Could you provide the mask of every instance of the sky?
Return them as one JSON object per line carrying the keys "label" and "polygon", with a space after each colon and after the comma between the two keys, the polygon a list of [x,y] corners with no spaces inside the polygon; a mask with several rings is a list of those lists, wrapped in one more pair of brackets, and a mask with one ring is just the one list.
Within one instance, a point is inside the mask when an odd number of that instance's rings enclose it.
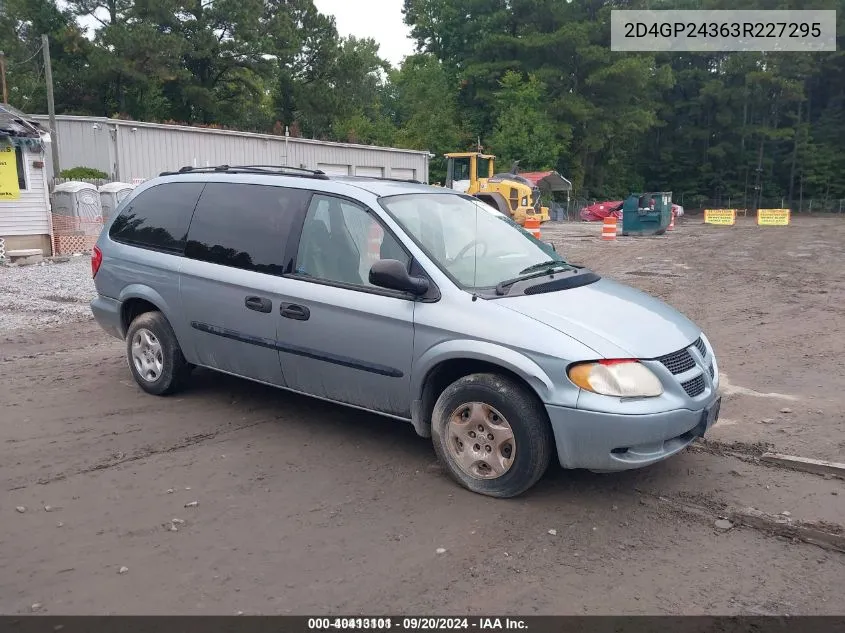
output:
{"label": "sky", "polygon": [[414,44],[410,37],[410,29],[404,24],[402,10],[403,0],[314,0],[315,5],[321,13],[334,16],[339,34],[343,36],[353,35],[360,38],[372,37],[378,42],[381,57],[398,67],[404,56],[413,53]]}

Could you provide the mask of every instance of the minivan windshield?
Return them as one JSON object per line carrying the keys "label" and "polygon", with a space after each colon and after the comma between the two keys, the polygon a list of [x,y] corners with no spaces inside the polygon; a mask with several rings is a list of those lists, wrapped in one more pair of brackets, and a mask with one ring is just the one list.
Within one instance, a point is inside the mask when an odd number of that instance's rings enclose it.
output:
{"label": "minivan windshield", "polygon": [[566,261],[549,245],[539,240],[508,217],[486,204],[468,196],[459,194],[424,193],[420,194],[406,194],[382,198],[380,202],[385,209],[440,268],[462,287],[473,289],[494,287],[501,283],[570,268]]}

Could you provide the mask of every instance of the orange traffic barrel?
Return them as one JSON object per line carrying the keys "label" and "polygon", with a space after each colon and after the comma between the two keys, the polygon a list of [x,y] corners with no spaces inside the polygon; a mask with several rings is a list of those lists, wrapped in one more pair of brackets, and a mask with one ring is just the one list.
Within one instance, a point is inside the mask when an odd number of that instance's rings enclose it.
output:
{"label": "orange traffic barrel", "polygon": [[601,239],[607,241],[616,240],[617,234],[617,218],[610,216],[603,219]]}
{"label": "orange traffic barrel", "polygon": [[675,226],[675,212],[671,210],[671,217],[670,222],[667,228],[667,230],[674,230]]}
{"label": "orange traffic barrel", "polygon": [[533,234],[535,238],[539,239],[541,238],[540,225],[540,220],[535,216],[527,216],[524,223],[524,228]]}

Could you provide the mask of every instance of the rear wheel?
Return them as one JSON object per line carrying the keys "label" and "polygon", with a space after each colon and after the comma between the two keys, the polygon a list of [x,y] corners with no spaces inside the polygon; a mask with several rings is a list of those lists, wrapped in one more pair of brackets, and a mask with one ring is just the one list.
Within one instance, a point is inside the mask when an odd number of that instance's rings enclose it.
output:
{"label": "rear wheel", "polygon": [[161,312],[144,312],[133,320],[128,330],[126,339],[128,364],[135,380],[142,389],[154,395],[164,395],[174,392],[183,386],[192,368],[186,361],[170,324]]}
{"label": "rear wheel", "polygon": [[455,481],[474,492],[495,497],[512,497],[520,494],[534,485],[549,467],[554,443],[546,413],[536,396],[514,380],[497,374],[475,374],[461,378],[445,389],[435,404],[432,417],[432,439],[438,457]]}

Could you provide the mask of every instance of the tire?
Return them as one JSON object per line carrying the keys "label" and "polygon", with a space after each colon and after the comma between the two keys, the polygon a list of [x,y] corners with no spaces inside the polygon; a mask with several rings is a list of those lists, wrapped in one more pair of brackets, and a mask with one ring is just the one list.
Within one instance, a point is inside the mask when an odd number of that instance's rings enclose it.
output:
{"label": "tire", "polygon": [[[160,311],[141,313],[131,323],[126,336],[126,358],[135,381],[146,392],[155,395],[166,395],[176,392],[184,385],[192,369],[191,365],[186,361],[170,324]],[[142,375],[143,365],[139,367],[133,350],[137,343],[140,347],[140,352],[146,362],[146,366],[153,369],[150,373]],[[144,348],[150,351],[150,355],[144,356]],[[151,341],[158,345],[148,345]]]}
{"label": "tire", "polygon": [[[518,496],[533,486],[548,469],[553,451],[554,439],[545,409],[535,395],[510,378],[495,374],[481,373],[463,377],[446,388],[435,403],[432,416],[432,439],[438,458],[455,481],[471,491],[492,497],[505,498]],[[509,426],[513,436],[509,468],[497,476],[488,464],[480,473],[467,472],[466,461],[477,455],[487,456],[485,450],[489,446],[493,448],[491,464],[504,461],[508,454],[507,447],[497,447],[500,426],[489,426],[485,429],[495,434],[489,445],[482,445],[489,441],[480,435],[470,436],[452,425],[453,414],[472,421],[477,410],[489,414],[482,426],[492,422]],[[480,447],[480,452],[467,452],[463,467],[457,454],[472,450],[468,444],[458,447],[464,440],[476,442],[471,448]],[[472,430],[477,433],[477,428],[473,422]],[[475,463],[485,464],[483,458]]]}

